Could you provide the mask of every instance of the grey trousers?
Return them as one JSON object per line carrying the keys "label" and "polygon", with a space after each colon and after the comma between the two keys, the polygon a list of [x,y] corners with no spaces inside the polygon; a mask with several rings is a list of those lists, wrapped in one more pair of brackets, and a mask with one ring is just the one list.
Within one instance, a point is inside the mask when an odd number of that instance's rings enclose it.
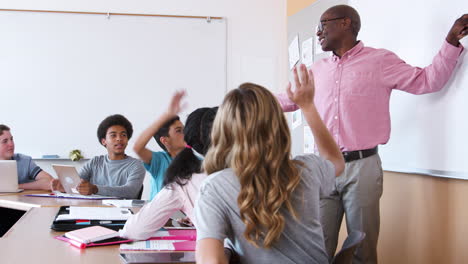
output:
{"label": "grey trousers", "polygon": [[380,220],[379,203],[383,188],[383,174],[380,157],[376,154],[366,158],[346,163],[344,172],[340,176],[336,178],[335,185],[331,194],[325,194],[320,197],[320,216],[324,234],[326,249],[331,259],[336,251],[339,232],[343,216],[344,214],[346,218],[347,231],[358,230],[366,233],[366,238],[356,252],[353,260],[353,264],[368,263],[377,263],[377,243],[379,234]]}

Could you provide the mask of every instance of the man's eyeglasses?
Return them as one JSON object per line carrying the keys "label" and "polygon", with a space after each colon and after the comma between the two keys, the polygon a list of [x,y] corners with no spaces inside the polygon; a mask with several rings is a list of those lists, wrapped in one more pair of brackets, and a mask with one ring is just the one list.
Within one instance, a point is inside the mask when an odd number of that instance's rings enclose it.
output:
{"label": "man's eyeglasses", "polygon": [[322,20],[320,21],[316,29],[316,32],[322,32],[324,28],[324,23],[331,21],[342,19],[345,19],[345,17],[339,17],[337,18],[328,19]]}

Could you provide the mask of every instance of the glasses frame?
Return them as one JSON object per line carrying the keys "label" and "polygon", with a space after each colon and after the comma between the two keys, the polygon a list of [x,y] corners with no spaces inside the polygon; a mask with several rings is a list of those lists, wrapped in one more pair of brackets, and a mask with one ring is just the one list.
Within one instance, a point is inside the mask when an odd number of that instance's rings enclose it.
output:
{"label": "glasses frame", "polygon": [[328,21],[333,21],[341,19],[345,19],[347,17],[336,17],[338,18],[333,18],[329,19],[321,20],[317,26],[316,31],[317,32],[322,32],[324,28],[324,27],[323,23],[330,22]]}

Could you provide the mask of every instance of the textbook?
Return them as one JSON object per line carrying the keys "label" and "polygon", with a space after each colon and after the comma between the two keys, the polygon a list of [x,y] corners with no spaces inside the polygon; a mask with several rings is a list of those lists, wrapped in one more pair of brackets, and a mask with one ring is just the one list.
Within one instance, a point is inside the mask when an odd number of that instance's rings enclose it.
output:
{"label": "textbook", "polygon": [[79,242],[87,244],[93,242],[99,241],[119,236],[119,232],[113,230],[105,227],[99,226],[90,226],[92,227],[87,227],[65,233],[65,237],[72,239]]}

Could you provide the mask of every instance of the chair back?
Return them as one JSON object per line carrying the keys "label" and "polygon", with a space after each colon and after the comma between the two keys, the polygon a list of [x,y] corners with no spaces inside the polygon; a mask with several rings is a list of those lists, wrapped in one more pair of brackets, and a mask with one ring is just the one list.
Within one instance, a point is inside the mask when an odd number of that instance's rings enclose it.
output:
{"label": "chair back", "polygon": [[332,264],[351,264],[353,259],[354,253],[358,246],[361,244],[365,237],[365,233],[360,231],[352,231],[345,240],[341,249],[335,256],[332,261]]}

